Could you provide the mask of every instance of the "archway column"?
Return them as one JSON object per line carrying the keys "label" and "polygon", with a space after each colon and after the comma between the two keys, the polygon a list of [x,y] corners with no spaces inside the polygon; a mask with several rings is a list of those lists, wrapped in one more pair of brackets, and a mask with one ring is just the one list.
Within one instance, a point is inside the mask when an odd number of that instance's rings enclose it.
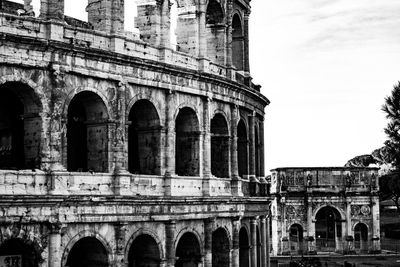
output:
{"label": "archway column", "polygon": [[174,110],[172,108],[174,105],[173,101],[174,93],[172,90],[167,91],[165,96],[166,100],[165,117],[166,118],[165,125],[166,125],[165,132],[165,138],[161,138],[161,140],[166,140],[161,151],[164,158],[165,166],[165,173],[164,186],[165,190],[164,194],[167,196],[171,196],[171,189],[172,191],[171,183],[172,177],[175,176],[175,144],[176,136],[175,132],[174,113],[173,115]]}
{"label": "archway column", "polygon": [[[313,220],[313,216],[312,201],[313,201],[311,193],[307,192],[307,239],[307,247],[308,253],[312,253],[311,254],[316,252],[315,246],[316,242],[315,229],[315,221]],[[306,190],[311,192],[312,188],[306,188],[308,189]],[[313,239],[313,241],[310,241],[309,237]]]}
{"label": "archway column", "polygon": [[240,217],[236,217],[232,219],[232,224],[233,228],[232,235],[232,248],[231,257],[232,267],[239,267],[240,265],[240,259],[239,255],[240,255],[239,239],[239,235],[241,224],[241,219]]}
{"label": "archway column", "polygon": [[260,219],[260,225],[261,243],[261,267],[267,267],[267,226],[266,220],[267,222],[266,216],[261,216]]}
{"label": "archway column", "polygon": [[215,222],[215,218],[209,218],[205,220],[204,221],[204,236],[205,242],[204,263],[204,267],[212,267],[212,235],[214,227]]}
{"label": "archway column", "polygon": [[48,251],[48,266],[51,267],[57,266],[61,266],[61,225],[59,224],[52,224],[51,223],[50,228]]}
{"label": "archway column", "polygon": [[254,217],[250,219],[250,235],[251,239],[250,250],[250,259],[251,267],[257,267],[257,229],[258,217]]}
{"label": "archway column", "polygon": [[165,266],[168,267],[174,267],[175,265],[175,256],[176,252],[175,251],[175,247],[174,242],[175,242],[176,222],[174,221],[169,221],[165,223],[165,227],[166,245],[166,259]]}
{"label": "archway column", "polygon": [[231,106],[231,115],[232,119],[231,124],[231,147],[230,151],[231,159],[231,185],[232,195],[237,196],[243,196],[242,185],[242,183],[239,175],[238,158],[238,133],[237,129],[239,120],[239,113],[238,106],[234,104],[234,105]]}
{"label": "archway column", "polygon": [[211,174],[211,145],[210,122],[210,102],[211,100],[208,96],[203,102],[204,106],[203,117],[203,126],[202,141],[200,138],[200,143],[202,148],[201,154],[203,157],[202,161],[200,158],[200,164],[203,164],[201,169],[203,173],[199,173],[203,180],[203,196],[210,196],[211,190],[210,182]]}

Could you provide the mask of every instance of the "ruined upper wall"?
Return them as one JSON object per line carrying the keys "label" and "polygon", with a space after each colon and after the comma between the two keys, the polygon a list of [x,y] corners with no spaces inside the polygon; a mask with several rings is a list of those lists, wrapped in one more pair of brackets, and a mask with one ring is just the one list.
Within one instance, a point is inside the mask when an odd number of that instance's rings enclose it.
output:
{"label": "ruined upper wall", "polygon": [[[188,57],[182,61],[189,63],[195,61],[196,68],[203,71],[223,76],[259,90],[259,87],[253,85],[251,81],[249,62],[248,23],[250,12],[250,1],[245,0],[137,0],[137,15],[135,19],[135,27],[139,30],[139,34],[124,31],[124,19],[125,9],[124,0],[89,0],[86,9],[88,16],[88,22],[83,22],[64,15],[64,0],[41,0],[39,21],[57,23],[58,27],[50,27],[54,32],[56,28],[60,31],[68,32],[68,27],[59,27],[68,25],[74,27],[75,37],[84,36],[88,39],[95,39],[99,34],[116,40],[115,45],[109,44],[107,49],[115,49],[119,44],[128,47],[131,42],[138,48],[137,44],[150,45],[146,56],[153,55],[152,49],[158,49],[157,54],[164,54],[160,58],[177,58],[184,54]],[[23,5],[15,5],[11,2],[3,0],[3,12],[16,15],[22,13],[25,18],[29,17],[33,18],[31,0],[25,0]],[[176,18],[172,18],[172,8],[177,10]],[[176,29],[172,29],[172,19],[176,19]],[[60,32],[47,36],[61,36]],[[171,39],[172,34],[176,34],[176,41]],[[127,52],[117,50],[118,54]],[[168,63],[177,64],[176,60]],[[20,13],[11,10],[18,9]]]}

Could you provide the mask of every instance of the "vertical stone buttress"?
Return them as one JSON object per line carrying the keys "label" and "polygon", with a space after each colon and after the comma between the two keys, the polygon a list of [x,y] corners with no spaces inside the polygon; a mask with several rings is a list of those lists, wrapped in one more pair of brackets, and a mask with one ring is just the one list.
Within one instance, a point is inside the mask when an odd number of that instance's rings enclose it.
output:
{"label": "vertical stone buttress", "polygon": [[[226,48],[225,51],[226,65],[228,68],[232,68],[232,40],[233,42],[232,35],[232,18],[233,6],[233,2],[232,0],[228,0],[226,4],[226,31],[226,40],[225,44]],[[232,74],[228,72],[227,74],[227,78],[234,78],[230,76],[232,75]]]}
{"label": "vertical stone buttress", "polygon": [[244,71],[248,73],[250,72],[249,57],[249,22],[250,10],[248,10],[244,15]]}
{"label": "vertical stone buttress", "polygon": [[256,155],[255,151],[256,147],[255,140],[255,115],[254,113],[249,116],[249,139],[250,143],[249,148],[249,174],[250,182],[257,182],[256,175]]}
{"label": "vertical stone buttress", "polygon": [[164,152],[165,162],[165,182],[164,180],[165,194],[167,196],[171,196],[171,180],[175,173],[175,135],[174,111],[173,107],[174,103],[174,91],[170,90],[166,92],[166,105],[165,114],[166,120],[165,125],[166,123],[165,130],[165,142],[164,146],[165,150]]}
{"label": "vertical stone buttress", "polygon": [[238,106],[234,104],[231,107],[231,147],[231,185],[232,195],[237,196],[243,196],[242,186],[240,176],[239,178],[238,163],[238,144],[237,127],[239,119],[239,113]]}
{"label": "vertical stone buttress", "polygon": [[376,253],[380,251],[381,251],[380,240],[380,221],[379,202],[379,198],[377,195],[373,195],[371,199],[371,203],[372,209],[371,208],[372,216],[372,248],[369,249]]}
{"label": "vertical stone buttress", "polygon": [[[162,33],[162,29],[164,30],[166,25],[163,16],[167,14],[163,14],[165,10],[163,9],[165,4],[169,5],[169,0],[157,0],[152,2],[144,1],[137,5],[137,17],[135,17],[135,25],[140,31],[141,40],[150,44],[157,46],[161,44]],[[162,37],[165,38],[165,36]]]}
{"label": "vertical stone buttress", "polygon": [[64,20],[64,0],[41,0],[40,5],[40,17],[46,19]]}
{"label": "vertical stone buttress", "polygon": [[259,136],[260,144],[260,153],[259,151],[260,159],[260,177],[265,177],[265,164],[264,166],[265,158],[265,153],[264,136],[264,121],[262,120],[260,124]]}
{"label": "vertical stone buttress", "polygon": [[61,225],[59,224],[52,224],[51,223],[50,228],[48,251],[48,266],[50,267],[57,266],[61,266]]}
{"label": "vertical stone buttress", "polygon": [[257,224],[258,218],[256,217],[254,217],[250,219],[250,230],[251,238],[250,253],[251,253],[250,257],[251,267],[257,267]]}
{"label": "vertical stone buttress", "polygon": [[210,186],[211,168],[211,145],[210,122],[210,102],[211,100],[208,96],[203,102],[204,106],[203,119],[203,146],[202,144],[203,158],[202,162],[203,164],[202,168],[203,186],[203,195],[206,196],[210,196],[210,192],[211,190]]}
{"label": "vertical stone buttress", "polygon": [[266,266],[269,267],[270,267],[270,250],[270,228],[271,210],[271,206],[270,204],[268,212],[268,216],[266,218]]}
{"label": "vertical stone buttress", "polygon": [[239,237],[241,221],[240,217],[236,217],[232,219],[232,230],[233,228],[232,237],[232,251],[231,253],[232,265],[230,266],[235,267],[239,267],[240,263],[239,260],[240,260],[239,256],[240,254],[239,241]]}
{"label": "vertical stone buttress", "polygon": [[109,1],[101,0],[88,0],[88,4],[86,8],[88,15],[88,22],[92,24],[95,30],[102,31],[108,33],[121,33],[124,29],[124,0],[107,0]]}
{"label": "vertical stone buttress", "polygon": [[261,267],[267,267],[267,260],[266,262],[267,256],[267,235],[266,220],[266,216],[261,216],[260,219],[260,225],[261,243]]}
{"label": "vertical stone buttress", "polygon": [[205,248],[204,263],[204,267],[211,267],[212,265],[212,234],[214,227],[215,222],[215,218],[209,218],[204,220],[204,236]]}
{"label": "vertical stone buttress", "polygon": [[174,267],[175,263],[175,244],[174,246],[175,241],[176,227],[176,222],[174,221],[169,221],[165,223],[166,249],[166,266],[169,267]]}
{"label": "vertical stone buttress", "polygon": [[120,263],[124,262],[125,254],[124,256],[126,240],[126,236],[125,238],[127,223],[120,222],[122,223],[117,223],[114,225],[115,231],[115,235],[116,249],[115,253],[116,258],[116,262]]}

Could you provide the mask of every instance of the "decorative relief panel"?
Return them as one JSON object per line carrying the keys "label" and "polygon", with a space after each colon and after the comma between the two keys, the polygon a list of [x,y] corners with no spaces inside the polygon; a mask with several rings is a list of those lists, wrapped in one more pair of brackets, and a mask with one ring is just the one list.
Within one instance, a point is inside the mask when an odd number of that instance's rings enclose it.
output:
{"label": "decorative relief panel", "polygon": [[371,208],[367,205],[351,205],[351,215],[352,217],[361,216],[369,216],[371,213]]}

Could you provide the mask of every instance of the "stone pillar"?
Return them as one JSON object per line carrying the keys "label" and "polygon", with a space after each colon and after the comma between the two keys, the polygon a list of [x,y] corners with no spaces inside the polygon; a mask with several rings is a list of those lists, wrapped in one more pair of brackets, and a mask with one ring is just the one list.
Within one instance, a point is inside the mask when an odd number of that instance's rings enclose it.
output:
{"label": "stone pillar", "polygon": [[237,196],[243,196],[242,185],[242,184],[241,180],[239,176],[238,165],[238,145],[237,128],[239,117],[239,113],[238,106],[236,105],[232,105],[231,108],[231,119],[232,117],[231,124],[231,154],[230,152],[231,158],[231,187],[232,195]]}
{"label": "stone pillar", "polygon": [[[161,35],[162,22],[166,22],[162,20],[163,7],[161,1],[157,1],[147,2],[143,1],[143,2],[137,5],[137,17],[135,17],[135,23],[136,27],[140,30],[141,39],[145,42],[149,43],[153,45],[160,45]],[[166,0],[162,2],[170,2]]]}
{"label": "stone pillar", "polygon": [[165,141],[163,154],[165,159],[165,178],[164,182],[165,194],[167,196],[171,196],[172,190],[171,184],[173,176],[175,176],[175,143],[176,139],[175,132],[174,111],[173,107],[174,103],[174,91],[170,90],[166,92],[166,106],[165,110],[166,114],[165,115],[166,119],[165,124],[166,124],[165,131]]}
{"label": "stone pillar", "polygon": [[48,266],[50,267],[57,266],[61,266],[61,224],[50,224],[50,229],[48,251]]}
{"label": "stone pillar", "polygon": [[379,196],[377,195],[373,195],[371,199],[371,203],[372,207],[371,211],[372,213],[372,236],[370,235],[372,242],[372,248],[370,248],[371,252],[374,253],[378,253],[381,251],[380,236],[380,219],[379,200]]}
{"label": "stone pillar", "polygon": [[[226,17],[227,21],[226,38],[226,52],[225,56],[226,60],[226,65],[228,68],[232,68],[232,41],[233,43],[232,34],[232,19],[233,5],[233,1],[227,1],[227,8]],[[229,74],[227,73],[228,74],[228,78],[231,79],[232,77],[230,73]]]}
{"label": "stone pillar", "polygon": [[41,0],[40,5],[40,17],[46,19],[64,20],[64,0]]}
{"label": "stone pillar", "polygon": [[[312,238],[308,241],[308,252],[309,254],[313,254],[316,253],[315,248],[315,223],[313,220],[312,197],[310,193],[308,193],[307,196],[307,230],[308,238]],[[310,188],[306,189],[309,190],[313,190]]]}
{"label": "stone pillar", "polygon": [[102,31],[106,33],[119,33],[123,32],[124,28],[124,0],[111,0],[107,1],[97,0],[88,0],[88,4],[86,8],[88,15],[88,22],[92,24],[95,30]]}
{"label": "stone pillar", "polygon": [[267,267],[267,235],[266,220],[267,220],[266,216],[261,216],[260,219],[260,225],[261,243],[261,267]]}
{"label": "stone pillar", "polygon": [[116,262],[124,262],[125,255],[124,252],[125,246],[126,240],[125,242],[126,236],[125,238],[127,222],[126,223],[120,222],[122,223],[117,223],[114,225],[115,233],[116,251],[115,250],[116,258]]}
{"label": "stone pillar", "polygon": [[256,155],[255,151],[256,147],[255,140],[255,134],[254,130],[255,126],[255,115],[254,113],[249,116],[249,143],[250,141],[249,150],[249,171],[250,179],[253,178],[254,180],[256,173],[256,163],[255,165],[256,159]]}
{"label": "stone pillar", "polygon": [[265,153],[264,136],[264,121],[261,121],[260,126],[259,140],[260,144],[260,152],[259,150],[260,158],[260,177],[265,177]]}
{"label": "stone pillar", "polygon": [[232,242],[231,265],[233,267],[239,267],[240,265],[240,260],[239,256],[240,251],[239,244],[239,235],[240,231],[241,221],[240,217],[234,217],[232,221],[232,227],[233,231],[232,236]]}
{"label": "stone pillar", "polygon": [[202,144],[203,160],[201,161],[203,164],[202,168],[203,182],[203,196],[210,196],[211,188],[210,189],[211,167],[211,145],[210,122],[210,102],[211,100],[208,96],[203,103],[204,104],[203,121],[203,140]]}
{"label": "stone pillar", "polygon": [[160,46],[164,48],[170,48],[171,43],[170,43],[171,19],[170,11],[171,9],[171,5],[169,0],[164,0],[161,5],[161,15],[160,36]]}
{"label": "stone pillar", "polygon": [[202,7],[202,3],[194,4],[194,1],[180,1],[183,5],[178,7],[178,18],[176,31],[177,43],[178,44],[177,51],[187,53],[193,56],[199,56],[199,30],[201,23],[200,21],[202,16],[202,10],[198,9]]}
{"label": "stone pillar", "polygon": [[[352,253],[354,250],[354,234],[352,230],[351,217],[351,199],[347,197],[346,198],[346,236],[349,237],[346,241],[346,247],[344,248],[346,251],[346,253]],[[353,237],[353,240],[349,240],[350,236]]]}
{"label": "stone pillar", "polygon": [[204,228],[205,248],[204,263],[204,267],[211,267],[212,265],[212,234],[214,229],[215,219],[216,218],[209,218],[204,221]]}
{"label": "stone pillar", "polygon": [[248,73],[250,72],[249,57],[249,22],[250,10],[247,10],[244,15],[244,56],[244,71]]}
{"label": "stone pillar", "polygon": [[250,233],[251,237],[250,252],[251,255],[250,256],[251,267],[257,267],[257,224],[258,218],[256,217],[254,217],[250,219]]}
{"label": "stone pillar", "polygon": [[271,210],[271,204],[269,207],[269,213],[267,217],[266,218],[266,266],[269,267],[271,266],[270,261],[270,228]]}
{"label": "stone pillar", "polygon": [[165,240],[166,248],[166,267],[174,267],[175,265],[175,244],[174,246],[175,241],[176,227],[176,222],[174,221],[169,221],[165,223],[165,230],[166,242]]}
{"label": "stone pillar", "polygon": [[207,37],[206,30],[206,18],[207,4],[205,0],[200,0],[198,10],[199,8],[198,15],[198,38],[199,42],[198,57],[201,59],[205,58],[207,53],[207,40],[206,35]]}

